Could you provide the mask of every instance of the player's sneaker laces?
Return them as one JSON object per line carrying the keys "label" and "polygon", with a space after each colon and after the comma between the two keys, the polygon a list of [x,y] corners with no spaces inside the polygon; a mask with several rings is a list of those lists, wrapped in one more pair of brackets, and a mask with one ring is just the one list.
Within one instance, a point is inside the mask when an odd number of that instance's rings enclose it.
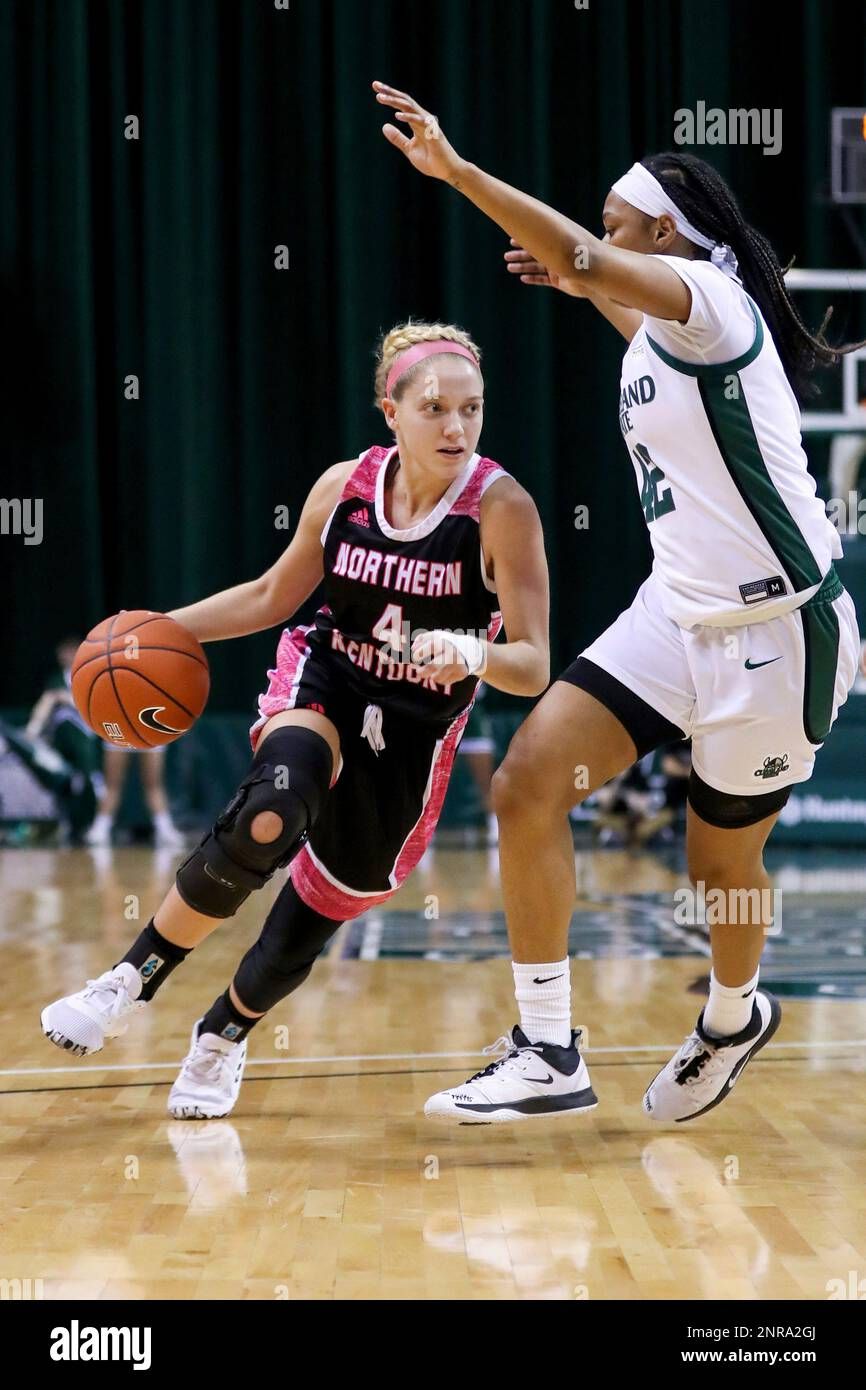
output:
{"label": "player's sneaker laces", "polygon": [[653,1120],[684,1122],[704,1114],[726,1098],[751,1058],[770,1040],[779,1025],[781,1009],[776,997],[757,989],[753,1003],[752,1017],[746,1028],[731,1038],[712,1038],[703,1031],[703,1010],[693,1031],[677,1052],[649,1085],[643,1099],[643,1109]]}
{"label": "player's sneaker laces", "polygon": [[124,1033],[128,1026],[128,1017],[132,1012],[145,1008],[145,1002],[138,999],[141,988],[141,979],[137,970],[127,962],[121,962],[98,978],[88,981],[84,989],[53,1002],[42,1011],[41,1020],[44,1033],[53,1043],[77,1056],[84,1056],[101,1050],[107,1040]]}
{"label": "player's sneaker laces", "polygon": [[500,1123],[570,1113],[594,1108],[598,1102],[591,1086],[588,1071],[578,1049],[581,1030],[572,1031],[571,1045],[565,1047],[544,1043],[530,1044],[519,1026],[515,1026],[510,1037],[504,1036],[483,1051],[489,1055],[504,1047],[505,1054],[474,1075],[460,1087],[439,1092],[430,1097],[425,1106],[426,1117],[461,1123]]}
{"label": "player's sneaker laces", "polygon": [[198,1119],[221,1118],[232,1111],[239,1094],[247,1052],[247,1042],[233,1043],[213,1033],[198,1034],[200,1019],[193,1027],[189,1052],[171,1089],[167,1104],[168,1111],[177,1119]]}

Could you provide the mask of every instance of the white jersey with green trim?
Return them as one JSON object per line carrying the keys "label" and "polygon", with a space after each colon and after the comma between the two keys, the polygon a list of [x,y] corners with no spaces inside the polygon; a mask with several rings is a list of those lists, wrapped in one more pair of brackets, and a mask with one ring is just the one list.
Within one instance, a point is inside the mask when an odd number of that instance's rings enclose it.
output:
{"label": "white jersey with green trim", "polygon": [[691,311],[686,324],[646,316],[625,354],[621,381],[620,424],[635,470],[654,555],[653,569],[665,614],[685,629],[701,624],[732,626],[770,619],[809,600],[842,552],[841,541],[818,496],[801,442],[799,409],[762,314],[740,284],[709,262],[664,257],[691,290]]}

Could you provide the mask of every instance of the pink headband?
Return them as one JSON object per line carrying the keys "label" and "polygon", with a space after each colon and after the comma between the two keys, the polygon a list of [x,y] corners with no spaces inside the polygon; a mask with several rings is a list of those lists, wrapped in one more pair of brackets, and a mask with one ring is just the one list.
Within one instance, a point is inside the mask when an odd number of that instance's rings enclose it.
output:
{"label": "pink headband", "polygon": [[402,375],[419,362],[433,355],[448,353],[460,355],[468,359],[478,368],[479,364],[473,353],[463,345],[449,340],[437,340],[416,344],[399,355],[392,366],[387,378],[386,395],[390,397],[395,383]]}

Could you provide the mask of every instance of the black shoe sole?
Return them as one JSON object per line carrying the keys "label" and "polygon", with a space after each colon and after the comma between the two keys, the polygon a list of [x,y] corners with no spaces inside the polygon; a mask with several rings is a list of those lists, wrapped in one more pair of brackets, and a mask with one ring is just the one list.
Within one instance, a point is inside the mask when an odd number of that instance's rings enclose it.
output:
{"label": "black shoe sole", "polygon": [[[453,1122],[459,1114],[467,1116],[456,1121],[460,1124],[489,1124],[517,1122],[522,1120],[552,1118],[578,1114],[596,1108],[598,1100],[591,1086],[582,1091],[548,1099],[543,1097],[533,1097],[523,1101],[465,1108],[461,1110],[427,1117],[431,1119]],[[495,1120],[492,1116],[508,1112],[507,1120]]]}

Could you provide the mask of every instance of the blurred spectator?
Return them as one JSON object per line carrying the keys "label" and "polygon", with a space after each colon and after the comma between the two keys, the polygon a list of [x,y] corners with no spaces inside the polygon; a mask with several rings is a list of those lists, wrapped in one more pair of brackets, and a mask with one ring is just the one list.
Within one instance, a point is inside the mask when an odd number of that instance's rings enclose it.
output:
{"label": "blurred spectator", "polygon": [[101,759],[100,740],[80,716],[75,706],[71,692],[71,670],[80,642],[77,637],[71,636],[61,640],[55,649],[57,668],[48,678],[45,690],[32,710],[24,735],[33,742],[42,740],[54,747],[69,764],[95,778],[98,790],[101,790]]}
{"label": "blurred spectator", "polygon": [[85,836],[86,843],[96,846],[109,844],[129,767],[138,758],[143,794],[153,822],[155,844],[161,847],[179,849],[185,847],[185,838],[173,823],[164,789],[165,749],[155,749],[140,755],[133,752],[104,745],[79,715],[71,695],[71,671],[80,642],[79,638],[70,635],[56,646],[58,669],[50,677],[32,712],[26,728],[26,736],[33,741],[42,739],[50,744],[73,766],[87,773],[96,781],[99,798],[97,814]]}
{"label": "blurred spectator", "polygon": [[657,754],[650,753],[598,791],[591,801],[597,809],[593,827],[600,843],[610,845],[643,846],[656,839],[672,840],[679,823],[684,820],[689,772],[691,768],[691,744],[687,739],[659,750],[659,771],[652,772]]}
{"label": "blurred spectator", "polygon": [[161,848],[180,849],[185,847],[185,837],[174,824],[169,809],[164,787],[165,748],[160,748],[142,752],[134,752],[105,745],[103,762],[104,788],[96,817],[85,838],[89,846],[109,845],[126,778],[132,763],[138,763],[143,794],[153,822],[154,843]]}
{"label": "blurred spectator", "polygon": [[62,840],[73,842],[79,839],[93,820],[97,799],[95,776],[73,766],[53,747],[42,739],[34,741],[25,736],[21,730],[0,719],[0,844],[28,845],[38,842],[46,830],[54,831],[59,826]]}

